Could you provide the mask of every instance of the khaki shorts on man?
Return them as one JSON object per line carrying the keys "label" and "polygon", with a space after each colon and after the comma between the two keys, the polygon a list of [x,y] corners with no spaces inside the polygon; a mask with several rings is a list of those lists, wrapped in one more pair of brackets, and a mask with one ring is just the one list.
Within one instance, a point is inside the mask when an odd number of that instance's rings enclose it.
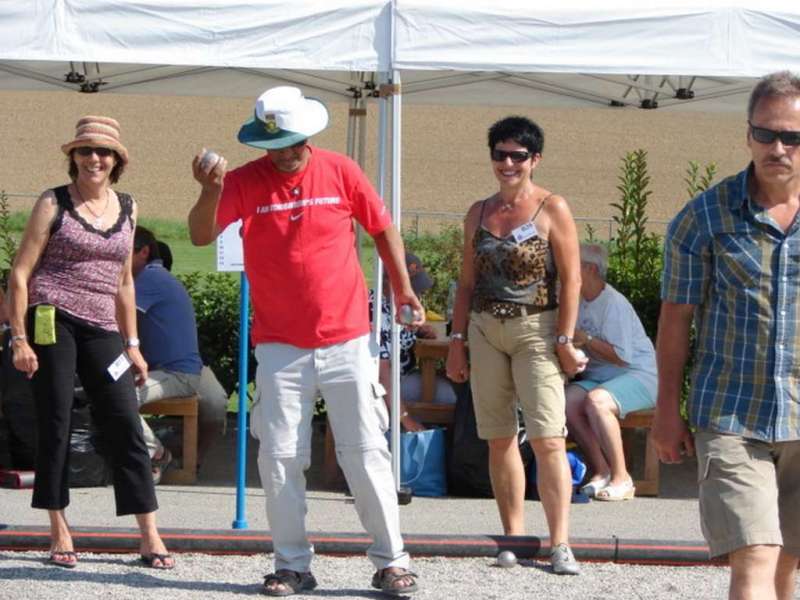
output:
{"label": "khaki shorts on man", "polygon": [[711,557],[722,556],[741,548],[754,545],[778,545],[793,555],[800,556],[800,441],[770,443],[704,431],[695,435],[698,463],[699,493],[702,531],[709,545]]}

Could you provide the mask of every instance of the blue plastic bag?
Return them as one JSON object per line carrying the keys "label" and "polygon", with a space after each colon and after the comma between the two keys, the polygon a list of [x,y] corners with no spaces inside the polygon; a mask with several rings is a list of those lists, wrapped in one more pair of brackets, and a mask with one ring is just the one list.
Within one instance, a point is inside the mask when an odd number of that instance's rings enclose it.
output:
{"label": "blue plastic bag", "polygon": [[[566,453],[571,472],[572,485],[576,486],[580,484],[586,475],[587,467],[586,465],[578,453],[571,449],[567,449]],[[529,477],[529,483],[535,483],[537,478],[536,464],[535,460],[531,462]]]}
{"label": "blue plastic bag", "polygon": [[413,495],[431,497],[445,496],[447,491],[446,479],[445,438],[443,429],[428,429],[417,432],[403,432],[400,439],[401,485],[411,489]]}

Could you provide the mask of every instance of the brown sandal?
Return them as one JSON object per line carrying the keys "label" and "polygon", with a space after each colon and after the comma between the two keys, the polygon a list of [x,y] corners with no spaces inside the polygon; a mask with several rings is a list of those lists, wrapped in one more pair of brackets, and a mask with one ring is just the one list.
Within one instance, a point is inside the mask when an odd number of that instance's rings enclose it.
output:
{"label": "brown sandal", "polygon": [[[371,584],[373,588],[381,590],[383,593],[398,596],[410,594],[418,591],[419,587],[416,581],[418,575],[410,570],[403,568],[397,568],[397,572],[390,572],[389,567],[377,571],[373,576]],[[405,586],[400,586],[394,585],[400,580],[410,577],[412,581],[411,585]]]}
{"label": "brown sandal", "polygon": [[[280,569],[273,573],[265,576],[262,588],[262,593],[269,596],[290,596],[302,591],[309,591],[317,588],[317,582],[312,573],[308,572],[302,573],[287,569]],[[269,584],[274,582],[279,585],[269,588]]]}
{"label": "brown sandal", "polygon": [[[140,561],[145,567],[159,570],[172,570],[175,566],[175,562],[170,553],[152,553],[150,554],[140,554]],[[172,560],[171,565],[166,561]],[[155,562],[159,560],[159,564]]]}

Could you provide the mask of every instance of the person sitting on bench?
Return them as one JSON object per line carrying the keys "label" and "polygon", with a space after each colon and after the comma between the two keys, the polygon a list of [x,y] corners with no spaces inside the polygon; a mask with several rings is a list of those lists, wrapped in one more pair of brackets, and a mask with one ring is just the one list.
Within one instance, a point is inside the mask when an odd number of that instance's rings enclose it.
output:
{"label": "person sitting on bench", "polygon": [[[417,338],[432,339],[436,337],[436,331],[428,324],[415,329],[401,328],[399,342],[400,355],[401,385],[400,401],[401,427],[407,431],[421,431],[425,427],[409,414],[406,403],[418,401],[421,397],[421,378],[417,368],[414,347]],[[383,292],[381,307],[381,326],[379,360],[379,381],[386,391],[385,400],[388,409],[391,410],[391,334],[392,316],[388,297],[390,293],[388,277],[384,273]],[[412,287],[416,295],[420,297],[433,286],[433,282],[416,255],[406,252],[405,259]],[[455,394],[449,382],[442,377],[437,376],[437,384],[435,398],[437,402],[455,403]],[[370,289],[370,319],[372,319],[372,308],[374,304],[374,292]]]}
{"label": "person sitting on bench", "polygon": [[[134,249],[132,261],[135,289],[138,327],[143,355],[150,366],[148,376],[143,386],[137,388],[137,396],[140,404],[171,397],[181,397],[197,394],[199,398],[199,452],[207,447],[212,436],[223,429],[228,396],[211,369],[203,364],[199,353],[195,315],[191,299],[183,285],[164,267],[160,258],[159,247],[153,232],[138,225],[134,233]],[[145,439],[152,458],[154,479],[157,484],[172,457],[143,419]]]}
{"label": "person sitting on bench", "polygon": [[656,398],[657,378],[654,348],[630,302],[605,280],[607,268],[607,249],[597,244],[581,244],[581,298],[574,343],[588,355],[589,361],[586,370],[566,388],[566,406],[569,431],[583,450],[593,472],[592,479],[580,489],[589,496],[606,502],[633,498],[635,489],[625,464],[619,419],[631,412],[653,408]]}

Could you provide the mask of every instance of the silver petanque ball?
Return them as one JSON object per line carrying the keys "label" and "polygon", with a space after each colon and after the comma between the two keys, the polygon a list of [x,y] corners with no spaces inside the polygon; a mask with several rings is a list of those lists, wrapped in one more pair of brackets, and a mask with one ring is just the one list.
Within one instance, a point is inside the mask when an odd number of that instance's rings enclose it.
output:
{"label": "silver petanque ball", "polygon": [[587,357],[587,356],[582,350],[578,349],[576,351],[576,355],[577,355],[579,359],[586,359]]}
{"label": "silver petanque ball", "polygon": [[496,562],[497,566],[504,568],[511,568],[517,565],[517,558],[513,552],[507,550],[499,553],[497,557]]}
{"label": "silver petanque ball", "polygon": [[209,171],[214,168],[221,158],[219,154],[218,154],[212,150],[207,150],[201,158],[200,164],[200,168],[204,171]]}
{"label": "silver petanque ball", "polygon": [[405,304],[400,306],[400,322],[405,325],[411,325],[414,321],[416,315],[414,310],[411,305]]}

